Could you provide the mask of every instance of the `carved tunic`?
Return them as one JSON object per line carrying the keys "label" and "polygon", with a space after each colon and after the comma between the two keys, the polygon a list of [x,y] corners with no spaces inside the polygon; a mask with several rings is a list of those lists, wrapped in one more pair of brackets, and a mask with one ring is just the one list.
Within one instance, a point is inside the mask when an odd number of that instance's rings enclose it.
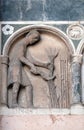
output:
{"label": "carved tunic", "polygon": [[16,51],[17,50],[14,56],[11,58],[10,59],[8,71],[8,86],[9,86],[15,82],[19,83],[23,86],[27,86],[31,84],[29,79],[25,71],[24,70],[24,64],[23,66],[20,60],[20,58],[25,56],[26,48],[25,44],[24,46],[24,41],[23,43],[19,43],[16,47]]}

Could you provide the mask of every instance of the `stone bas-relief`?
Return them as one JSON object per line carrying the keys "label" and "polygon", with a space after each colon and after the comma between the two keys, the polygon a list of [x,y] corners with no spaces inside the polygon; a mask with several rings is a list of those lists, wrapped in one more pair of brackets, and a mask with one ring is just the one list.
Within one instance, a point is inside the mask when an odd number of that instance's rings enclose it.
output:
{"label": "stone bas-relief", "polygon": [[[23,65],[28,65],[26,66],[30,67],[30,71],[34,73],[35,74],[41,74],[41,72],[37,71],[33,64],[28,60],[25,57],[26,49],[28,45],[32,45],[39,41],[40,35],[37,31],[31,31],[31,32],[27,34],[29,35],[24,38],[24,41],[20,42],[17,46],[18,51],[16,53],[13,57],[9,59],[8,77],[8,90],[11,86],[12,88],[12,107],[17,107],[18,105],[18,99],[20,88],[21,87],[26,87],[26,93],[27,99],[26,97],[28,104],[28,106],[31,107],[33,106],[33,95],[32,91],[33,93],[33,88],[31,83],[25,72],[23,68]],[[44,66],[42,67],[47,67],[47,64],[42,64],[39,62],[37,60],[35,65]],[[47,79],[46,75],[45,78]],[[43,77],[43,74],[42,75]],[[10,102],[9,103],[10,105]]]}
{"label": "stone bas-relief", "polygon": [[70,25],[67,29],[67,34],[71,39],[75,40],[79,40],[83,38],[84,36],[84,26],[80,24],[74,24]]}
{"label": "stone bas-relief", "polygon": [[[7,70],[7,75],[6,79],[2,78],[2,82],[4,82],[4,80],[7,80],[7,84],[4,91],[2,88],[2,99],[1,103],[6,105],[10,108],[22,107],[27,108],[69,108],[70,106],[70,78],[70,53],[67,47],[62,39],[57,36],[57,35],[47,31],[38,29],[38,30],[33,29],[23,34],[13,41],[12,45],[9,50],[5,66],[6,72]],[[2,62],[2,67],[4,71],[4,62]],[[4,88],[3,85],[1,86]]]}
{"label": "stone bas-relief", "polygon": [[[45,67],[47,68],[48,64],[49,63],[43,63],[36,61],[34,62],[36,63],[30,63],[32,62],[26,59],[28,58],[25,58],[26,48],[28,45],[32,45],[36,43],[34,42],[38,42],[40,38],[40,34],[36,31],[31,31],[31,32],[27,34],[29,35],[25,37],[24,41],[21,41],[24,43],[19,43],[17,47],[18,51],[17,52],[13,57],[9,59],[8,77],[8,90],[11,86],[12,88],[12,107],[17,107],[18,105],[18,98],[19,94],[20,86],[25,87],[26,87],[26,93],[28,106],[31,107],[33,106],[33,87],[23,68],[23,65],[28,65],[26,66],[30,67],[30,72],[34,73],[36,75],[41,75],[42,78],[46,80],[48,80],[53,79],[53,75],[50,76],[52,77],[48,77],[46,73],[46,76],[45,73],[41,72],[38,67],[38,66]],[[37,67],[36,67],[33,65],[37,65]],[[33,58],[32,59],[33,61]],[[10,102],[9,103],[10,105]]]}

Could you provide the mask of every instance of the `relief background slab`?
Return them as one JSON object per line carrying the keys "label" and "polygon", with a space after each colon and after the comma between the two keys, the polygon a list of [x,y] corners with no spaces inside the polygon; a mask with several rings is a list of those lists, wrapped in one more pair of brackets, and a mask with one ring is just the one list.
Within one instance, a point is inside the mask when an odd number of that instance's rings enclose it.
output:
{"label": "relief background slab", "polygon": [[[57,77],[53,80],[55,87],[56,85],[55,92],[56,90],[57,101],[56,106],[53,107],[60,108],[66,108],[70,107],[70,99],[71,101],[70,92],[71,91],[70,84],[70,73],[69,75],[71,58],[70,55],[71,55],[69,51],[70,51],[68,47],[67,47],[65,42],[61,37],[54,33],[50,31],[43,30],[37,29],[39,31],[41,39],[36,45],[31,46],[27,48],[26,58],[28,58],[30,54],[35,58],[44,62],[50,61],[48,55],[54,55],[54,53],[58,52],[58,56],[55,58],[54,63],[54,75]],[[29,79],[32,84],[33,88],[33,99],[34,107],[37,108],[47,108],[52,107],[50,101],[51,99],[48,86],[49,85],[48,81],[43,80],[41,76],[36,76],[30,73],[29,69],[28,68],[24,66],[23,68],[26,72],[26,75],[27,73]],[[15,56],[17,57],[19,49],[18,47],[19,43],[23,41],[24,37],[27,34],[22,34],[24,35],[19,36],[12,44],[9,49],[8,54],[10,61]],[[25,89],[23,89],[20,93],[21,95],[19,100],[22,107],[26,107],[25,100],[26,100],[25,93]],[[48,76],[49,70],[45,69],[44,69],[41,70],[44,71]],[[51,54],[48,54],[49,53]],[[30,60],[31,62],[31,59]]]}

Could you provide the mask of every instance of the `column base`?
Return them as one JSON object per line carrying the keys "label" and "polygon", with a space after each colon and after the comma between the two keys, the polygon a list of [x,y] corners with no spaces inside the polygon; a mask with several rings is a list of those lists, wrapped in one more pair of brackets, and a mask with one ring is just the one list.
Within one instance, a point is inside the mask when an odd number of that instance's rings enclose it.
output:
{"label": "column base", "polygon": [[76,115],[84,114],[84,106],[81,104],[73,104],[71,107],[71,112],[69,113],[74,114],[78,114]]}

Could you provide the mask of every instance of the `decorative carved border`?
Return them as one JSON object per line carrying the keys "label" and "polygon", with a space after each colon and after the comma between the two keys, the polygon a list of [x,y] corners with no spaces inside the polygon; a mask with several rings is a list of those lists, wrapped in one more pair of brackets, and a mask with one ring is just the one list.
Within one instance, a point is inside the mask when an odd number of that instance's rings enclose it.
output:
{"label": "decorative carved border", "polygon": [[12,44],[14,40],[16,40],[18,37],[27,32],[31,29],[35,29],[39,31],[40,30],[41,32],[41,30],[45,31],[43,30],[50,32],[51,32],[61,38],[64,42],[70,51],[70,53],[71,55],[75,53],[75,48],[72,41],[70,40],[66,34],[57,28],[55,27],[44,25],[32,25],[30,26],[26,26],[18,30],[14,33],[12,33],[14,34],[10,36],[6,42],[3,49],[3,53],[1,54],[6,55],[7,55]]}

